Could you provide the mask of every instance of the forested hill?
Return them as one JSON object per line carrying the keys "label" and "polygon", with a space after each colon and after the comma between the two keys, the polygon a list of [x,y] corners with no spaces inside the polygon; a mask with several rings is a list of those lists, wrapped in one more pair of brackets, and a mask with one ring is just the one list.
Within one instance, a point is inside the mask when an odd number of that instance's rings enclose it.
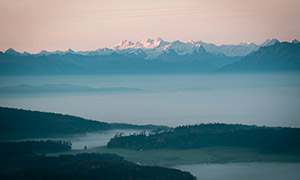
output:
{"label": "forested hill", "polygon": [[6,157],[7,158],[11,158],[11,156],[16,156],[33,155],[37,153],[40,154],[49,153],[62,152],[71,150],[72,145],[71,142],[61,141],[52,141],[48,140],[46,141],[40,140],[42,141],[29,141],[9,142],[0,142],[0,155],[2,159]]}
{"label": "forested hill", "polygon": [[149,135],[145,134],[139,134],[135,135],[114,137],[107,145],[110,148],[126,148],[138,150],[166,148],[188,149],[192,149],[205,147],[218,146],[247,147],[260,149],[259,150],[264,153],[300,153],[300,128],[279,128],[263,127],[232,124],[201,124],[199,125],[178,127],[167,131],[161,132],[157,131]]}
{"label": "forested hill", "polygon": [[55,137],[73,134],[77,134],[95,131],[99,131],[115,129],[153,129],[158,128],[158,126],[148,125],[140,126],[136,125],[124,124],[116,124],[118,123],[111,124],[104,122],[95,121],[73,116],[53,113],[41,112],[1,107],[0,108],[0,140],[13,140],[29,138],[36,138]]}
{"label": "forested hill", "polygon": [[0,180],[29,180],[27,179],[36,180],[41,179],[46,180],[63,180],[67,179],[78,180],[195,180],[195,177],[189,173],[178,170],[155,166],[142,166],[131,162],[125,161],[122,157],[111,154],[88,154],[66,155],[61,155],[57,157],[37,156],[24,156],[18,157],[14,156],[9,158],[5,157],[1,157],[0,153]]}

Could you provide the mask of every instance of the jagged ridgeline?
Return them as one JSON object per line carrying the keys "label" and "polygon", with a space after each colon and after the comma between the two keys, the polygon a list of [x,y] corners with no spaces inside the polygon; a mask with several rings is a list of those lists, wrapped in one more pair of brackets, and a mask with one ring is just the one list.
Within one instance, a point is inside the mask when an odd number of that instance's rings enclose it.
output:
{"label": "jagged ridgeline", "polygon": [[289,42],[280,42],[275,39],[267,41],[261,45],[257,45],[253,43],[242,43],[238,45],[216,45],[199,41],[194,43],[193,41],[185,43],[179,41],[167,42],[160,39],[156,40],[146,40],[142,42],[133,43],[129,41],[125,41],[111,49],[107,48],[90,51],[82,51],[74,52],[74,50],[49,52],[43,51],[37,54],[24,53],[20,53],[10,48],[4,53],[0,51],[0,75],[38,75],[42,74],[53,75],[78,74],[121,74],[184,73],[225,72],[262,71],[300,71],[300,43],[296,40]]}
{"label": "jagged ridgeline", "polygon": [[193,149],[205,147],[224,146],[257,148],[263,153],[300,153],[300,128],[269,127],[263,127],[233,124],[199,124],[201,125],[186,126],[182,126],[165,131],[156,131],[150,134],[144,134],[144,133],[127,136],[117,136],[110,140],[107,146],[110,148],[125,148],[137,150],[158,149],[166,148],[185,149]]}
{"label": "jagged ridgeline", "polygon": [[100,121],[89,120],[79,117],[67,115],[52,113],[33,111],[17,109],[10,108],[0,107],[0,140],[14,140],[30,138],[39,138],[56,137],[60,137],[73,134],[80,134],[90,132],[111,130],[112,129],[147,129],[166,128],[161,126],[147,125],[143,125],[141,126],[128,124],[114,123],[98,122]]}

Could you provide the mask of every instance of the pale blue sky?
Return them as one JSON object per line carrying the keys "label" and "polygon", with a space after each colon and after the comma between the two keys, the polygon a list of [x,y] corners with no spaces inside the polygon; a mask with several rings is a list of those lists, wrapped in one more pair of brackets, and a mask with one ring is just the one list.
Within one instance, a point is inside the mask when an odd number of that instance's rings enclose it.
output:
{"label": "pale blue sky", "polygon": [[268,38],[277,38],[281,40],[290,40],[294,38],[300,39],[300,0],[126,0],[50,0],[0,0],[0,50],[3,51],[10,47],[12,47],[19,51],[39,52],[43,49],[50,50],[65,50],[69,48],[76,50],[91,50],[104,47],[110,47],[123,39],[128,39],[134,41],[140,40],[146,38],[152,38],[161,37],[167,41],[180,40],[184,41],[193,40],[202,40],[208,42],[230,44],[237,44],[242,41],[252,41],[259,44]]}

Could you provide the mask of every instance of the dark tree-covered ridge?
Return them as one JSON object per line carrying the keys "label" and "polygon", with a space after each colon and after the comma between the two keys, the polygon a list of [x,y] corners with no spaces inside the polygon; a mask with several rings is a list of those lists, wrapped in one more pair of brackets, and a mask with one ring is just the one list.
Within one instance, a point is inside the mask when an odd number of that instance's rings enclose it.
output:
{"label": "dark tree-covered ridge", "polygon": [[110,148],[125,148],[138,150],[143,149],[175,148],[180,149],[188,149],[217,146],[228,146],[257,148],[264,153],[300,153],[300,128],[266,127],[251,126],[236,124],[199,124],[201,125],[185,126],[181,126],[167,131],[159,132],[154,132],[150,135],[144,134],[138,134],[127,136],[117,136],[110,140],[107,145]]}
{"label": "dark tree-covered ridge", "polygon": [[[25,180],[29,179],[33,180],[37,179],[50,180],[54,179],[59,180],[69,179],[76,180],[149,180],[195,180],[195,177],[189,173],[178,170],[155,166],[143,166],[130,162],[126,161],[120,156],[109,154],[78,154],[76,155],[61,155],[58,157],[34,156],[28,158],[24,157],[16,160],[13,163],[1,164],[3,166],[0,170],[0,179],[5,180]],[[7,166],[12,164],[14,166]]]}
{"label": "dark tree-covered ridge", "polygon": [[38,138],[63,135],[81,133],[85,133],[91,131],[108,130],[110,127],[108,123],[101,122],[88,120],[78,117],[67,115],[43,112],[23,110],[8,108],[0,107],[0,129],[1,133],[0,135],[0,139],[17,139],[34,138]]}
{"label": "dark tree-covered ridge", "polygon": [[160,126],[148,125],[140,126],[136,125],[116,123],[110,123],[89,120],[79,117],[54,113],[43,112],[18,109],[2,107],[0,107],[0,140],[14,140],[30,138],[38,138],[55,137],[59,137],[72,134],[79,134],[96,131],[102,131],[114,129],[154,129]]}
{"label": "dark tree-covered ridge", "polygon": [[51,153],[58,152],[67,151],[71,150],[72,145],[71,142],[57,141],[46,140],[46,141],[40,140],[42,141],[30,141],[10,142],[0,142],[0,153],[3,154],[8,154],[8,155],[21,153],[25,152],[38,153]]}

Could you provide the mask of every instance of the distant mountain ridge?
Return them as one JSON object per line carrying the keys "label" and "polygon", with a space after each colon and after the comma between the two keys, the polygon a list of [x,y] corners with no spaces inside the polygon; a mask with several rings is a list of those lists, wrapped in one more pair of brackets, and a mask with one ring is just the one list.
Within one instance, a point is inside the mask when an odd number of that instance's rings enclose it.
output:
{"label": "distant mountain ridge", "polygon": [[[114,53],[126,55],[127,54],[132,54],[139,55],[147,59],[155,59],[159,56],[165,52],[169,50],[174,50],[178,55],[182,55],[191,54],[201,46],[208,52],[214,54],[221,54],[227,56],[245,56],[252,52],[257,51],[261,47],[265,46],[269,46],[281,42],[277,39],[268,39],[260,45],[250,42],[243,42],[239,44],[235,45],[229,45],[221,44],[223,45],[218,45],[211,43],[207,43],[203,41],[195,41],[191,40],[187,42],[183,42],[178,40],[171,42],[164,41],[162,38],[151,39],[147,38],[140,41],[134,42],[125,39],[121,41],[117,44],[110,48],[100,48],[96,50],[92,51],[78,51],[76,52],[69,48],[67,51],[58,51],[51,52],[43,50],[39,53],[35,54],[31,54],[27,52],[22,53],[18,52],[11,48],[5,51],[5,54],[18,55],[51,55],[55,54],[62,55],[70,53],[70,54],[89,55],[110,55]],[[298,43],[300,42],[295,39],[289,42]]]}
{"label": "distant mountain ridge", "polygon": [[[299,51],[300,43],[296,39],[289,42],[280,42],[276,39],[272,39],[268,40],[259,46],[253,43],[242,43],[238,45],[220,45],[208,44],[200,41],[184,43],[180,41],[175,41],[171,43],[159,39],[153,40],[149,39],[134,43],[127,41],[123,41],[111,49],[107,48],[101,49],[94,51],[80,51],[76,52],[70,49],[67,51],[59,51],[51,52],[43,51],[37,54],[21,53],[9,48],[5,53],[0,52],[0,75],[42,75],[93,74],[128,74],[183,73],[204,73],[218,71],[226,72],[243,71],[296,71],[300,70],[298,63],[300,50]],[[222,52],[228,51],[232,53],[240,53],[249,54],[245,56],[226,56]]]}
{"label": "distant mountain ridge", "polygon": [[59,74],[63,75],[68,74],[116,74],[159,73],[188,73],[209,72],[215,69],[231,63],[239,59],[239,57],[229,57],[222,55],[215,55],[208,52],[201,46],[197,46],[199,47],[192,49],[191,53],[185,54],[170,48],[164,51],[154,59],[147,59],[147,54],[141,49],[132,49],[120,50],[121,53],[114,52],[109,54],[100,55],[94,52],[86,53],[85,55],[74,52],[70,50],[65,53],[58,51],[56,53],[44,54],[47,52],[43,52],[44,55],[40,54],[20,54],[11,49],[5,53],[0,53],[0,75],[31,75],[46,74],[48,75]]}
{"label": "distant mountain ridge", "polygon": [[86,93],[96,92],[97,93],[101,93],[128,92],[136,92],[134,93],[141,92],[148,92],[151,90],[141,89],[143,88],[122,87],[108,87],[94,88],[87,86],[76,85],[68,84],[48,84],[36,85],[20,84],[22,85],[14,86],[10,86],[0,87],[0,95],[3,94],[7,95],[8,94],[17,94],[22,93],[29,94],[33,94],[54,93],[70,93],[74,92],[81,93],[87,92]]}
{"label": "distant mountain ridge", "polygon": [[300,71],[300,43],[294,40],[290,42],[277,43],[271,46],[261,47],[259,50],[252,53],[238,61],[231,64],[226,65],[220,69],[220,71],[227,72],[237,72],[260,71]]}

